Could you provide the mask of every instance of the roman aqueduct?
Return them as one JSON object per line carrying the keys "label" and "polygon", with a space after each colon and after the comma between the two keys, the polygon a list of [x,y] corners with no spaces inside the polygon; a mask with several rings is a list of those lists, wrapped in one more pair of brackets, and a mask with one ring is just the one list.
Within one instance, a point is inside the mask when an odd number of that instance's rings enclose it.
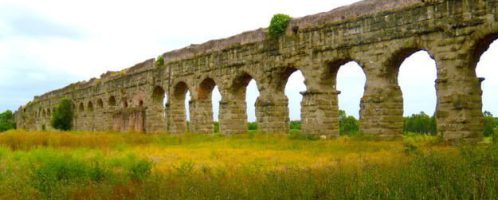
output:
{"label": "roman aqueduct", "polygon": [[[419,50],[426,50],[437,64],[437,79],[435,83],[437,98],[436,114],[438,133],[448,140],[472,140],[480,138],[483,126],[481,80],[476,76],[475,68],[480,56],[498,36],[498,0],[368,0],[327,12],[291,20],[285,35],[277,39],[268,38],[264,28],[231,37],[164,53],[165,64],[159,66],[151,59],[123,71],[105,73],[99,78],[73,84],[61,89],[39,96],[16,112],[17,127],[29,130],[38,130],[50,127],[50,117],[61,98],[69,98],[73,103],[75,110],[74,129],[92,131],[127,131],[184,133],[187,129],[184,103],[187,91],[191,92],[189,132],[198,133],[210,133],[214,130],[210,95],[214,87],[218,86],[222,97],[219,116],[220,131],[225,134],[243,133],[247,131],[245,89],[251,79],[256,80],[260,94],[256,103],[256,115],[260,131],[268,133],[284,133],[288,131],[289,115],[284,88],[290,74],[299,69],[304,74],[307,91],[302,92],[302,132],[312,134],[338,136],[338,92],[335,87],[336,74],[341,65],[352,60],[360,64],[367,78],[364,94],[361,100],[360,128],[363,133],[390,137],[402,134],[403,123],[403,98],[397,79],[399,66],[406,57]],[[169,103],[162,105],[165,93]]]}

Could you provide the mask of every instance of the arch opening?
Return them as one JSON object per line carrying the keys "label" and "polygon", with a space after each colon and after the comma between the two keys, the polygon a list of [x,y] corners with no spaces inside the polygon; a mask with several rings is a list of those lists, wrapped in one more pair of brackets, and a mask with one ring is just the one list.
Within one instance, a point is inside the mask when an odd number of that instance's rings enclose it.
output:
{"label": "arch opening", "polygon": [[129,105],[127,99],[123,99],[122,102],[123,108],[128,108]]}
{"label": "arch opening", "polygon": [[248,125],[248,130],[257,130],[257,124],[256,109],[255,105],[258,98],[260,94],[259,92],[258,85],[255,79],[249,74],[244,72],[243,74],[237,77],[234,81],[232,88],[232,92],[236,100],[242,103],[241,105],[244,112],[246,120],[249,124]]}
{"label": "arch opening", "polygon": [[336,103],[333,107],[334,111],[337,108],[339,135],[349,135],[358,133],[360,131],[359,124],[361,104],[361,100],[364,95],[364,92],[366,84],[366,75],[363,70],[363,66],[356,61],[348,58],[349,59],[341,59],[328,63],[327,72],[322,80],[324,85],[329,88],[329,91],[334,93],[329,97],[335,99]]}
{"label": "arch opening", "polygon": [[188,86],[185,82],[180,82],[175,85],[173,95],[175,105],[172,105],[175,114],[174,115],[176,123],[181,123],[187,126],[185,131],[190,131],[189,127],[190,117],[190,108],[191,94],[190,90]]}
{"label": "arch opening", "polygon": [[339,67],[336,73],[336,83],[335,87],[338,92],[338,108],[340,112],[340,117],[346,117],[351,116],[358,120],[359,119],[360,107],[361,98],[363,97],[366,80],[366,76],[363,70],[362,66],[355,61],[348,61],[339,65]]}
{"label": "arch opening", "polygon": [[284,72],[284,78],[286,78],[286,82],[285,86],[284,93],[287,98],[287,105],[289,112],[289,121],[290,119],[289,129],[291,132],[293,131],[297,132],[301,130],[301,103],[303,98],[302,93],[306,91],[307,89],[305,84],[305,80],[304,76],[301,71],[293,68],[290,68]]}
{"label": "arch opening", "polygon": [[[208,118],[211,117],[209,124],[213,124],[214,126],[213,132],[219,132],[219,125],[217,125],[219,122],[219,103],[221,99],[221,95],[219,91],[218,87],[215,81],[211,78],[206,78],[201,82],[197,92],[198,98],[200,104],[210,104],[208,110],[204,110],[204,112],[209,116],[205,116]],[[208,107],[208,105],[203,105],[198,109],[207,109],[203,107]]]}
{"label": "arch opening", "polygon": [[419,49],[408,51],[400,58],[404,58],[399,64],[397,69],[397,81],[402,93],[403,101],[404,133],[412,132],[426,134],[436,134],[436,125],[435,114],[437,102],[437,97],[435,85],[435,82],[437,78],[437,64],[428,51]]}
{"label": "arch opening", "polygon": [[475,71],[476,75],[480,82],[482,105],[482,110],[484,118],[484,130],[483,134],[487,137],[492,135],[496,126],[495,118],[498,113],[498,106],[495,105],[498,100],[498,79],[496,76],[498,70],[496,67],[496,57],[498,54],[498,34],[493,34],[486,37],[480,42],[476,48],[474,57],[475,61]]}
{"label": "arch opening", "polygon": [[101,109],[104,107],[104,104],[102,99],[98,99],[97,104],[98,108]]}
{"label": "arch opening", "polygon": [[84,112],[84,104],[82,103],[80,103],[79,107],[79,111],[82,112]]}
{"label": "arch opening", "polygon": [[116,106],[116,98],[113,96],[111,96],[108,101],[108,105],[111,106]]}
{"label": "arch opening", "polygon": [[156,86],[153,90],[152,99],[154,104],[160,103],[161,104],[162,104],[166,95],[166,93],[164,89],[160,86]]}
{"label": "arch opening", "polygon": [[86,107],[88,107],[88,111],[91,112],[95,111],[94,110],[93,104],[90,100],[90,102],[88,102],[88,106]]}

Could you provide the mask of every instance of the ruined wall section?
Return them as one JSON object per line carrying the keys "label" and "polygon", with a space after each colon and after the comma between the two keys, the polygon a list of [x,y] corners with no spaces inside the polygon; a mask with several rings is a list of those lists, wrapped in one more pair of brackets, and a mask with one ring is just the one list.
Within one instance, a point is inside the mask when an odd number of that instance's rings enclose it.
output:
{"label": "ruined wall section", "polygon": [[[155,76],[156,70],[154,64],[154,60],[150,59],[133,67],[117,72],[108,72],[104,74],[98,79],[94,78],[86,82],[80,82],[35,98],[32,102],[17,111],[16,115],[19,127],[25,129],[36,130],[51,129],[50,124],[51,115],[61,98],[69,98],[73,103],[75,114],[73,129],[78,130],[109,131],[145,131],[147,128],[145,122],[145,117],[151,113],[147,113],[147,105],[152,101],[149,95],[153,82],[159,78]],[[114,98],[114,103],[109,100]]]}

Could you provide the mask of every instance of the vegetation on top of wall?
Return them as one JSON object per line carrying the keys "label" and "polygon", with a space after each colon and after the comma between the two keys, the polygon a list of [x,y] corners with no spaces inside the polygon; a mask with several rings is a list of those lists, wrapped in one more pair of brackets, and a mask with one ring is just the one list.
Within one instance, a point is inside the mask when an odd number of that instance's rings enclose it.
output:
{"label": "vegetation on top of wall", "polygon": [[11,129],[15,129],[16,127],[16,125],[14,115],[11,110],[8,110],[0,114],[0,132],[6,131]]}
{"label": "vegetation on top of wall", "polygon": [[51,123],[51,124],[53,128],[66,131],[71,129],[73,125],[73,120],[74,112],[72,104],[72,102],[68,99],[65,98],[61,100],[56,108],[56,109],[52,116]]}
{"label": "vegetation on top of wall", "polygon": [[277,38],[284,34],[288,26],[288,25],[292,18],[289,16],[285,14],[275,14],[272,18],[269,26],[269,30],[268,35],[269,33],[270,38]]}
{"label": "vegetation on top of wall", "polygon": [[164,58],[162,55],[159,55],[156,59],[155,64],[156,68],[157,66],[161,66],[164,65],[164,61],[165,63]]}

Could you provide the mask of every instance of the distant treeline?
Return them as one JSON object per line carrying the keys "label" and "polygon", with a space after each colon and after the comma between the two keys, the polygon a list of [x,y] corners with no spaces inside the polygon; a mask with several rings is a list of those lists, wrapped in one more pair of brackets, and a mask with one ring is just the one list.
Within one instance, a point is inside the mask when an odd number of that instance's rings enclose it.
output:
{"label": "distant treeline", "polygon": [[[433,135],[437,134],[437,129],[436,120],[434,116],[430,116],[423,112],[418,113],[420,114],[413,114],[410,116],[404,118],[404,133],[411,133]],[[340,135],[354,135],[359,133],[359,120],[352,116],[347,115],[344,110],[340,110],[339,115],[339,127]],[[494,118],[490,112],[486,111],[483,113],[484,117],[484,136],[491,136],[493,135],[498,124],[498,118]],[[289,126],[290,130],[294,132],[301,130],[301,121],[290,121]],[[258,124],[255,122],[248,122],[248,130],[253,131],[258,131]],[[219,123],[215,121],[215,132],[219,132]]]}
{"label": "distant treeline", "polygon": [[0,114],[0,132],[3,132],[11,129],[15,129],[16,127],[16,125],[13,112],[9,110],[6,111]]}

